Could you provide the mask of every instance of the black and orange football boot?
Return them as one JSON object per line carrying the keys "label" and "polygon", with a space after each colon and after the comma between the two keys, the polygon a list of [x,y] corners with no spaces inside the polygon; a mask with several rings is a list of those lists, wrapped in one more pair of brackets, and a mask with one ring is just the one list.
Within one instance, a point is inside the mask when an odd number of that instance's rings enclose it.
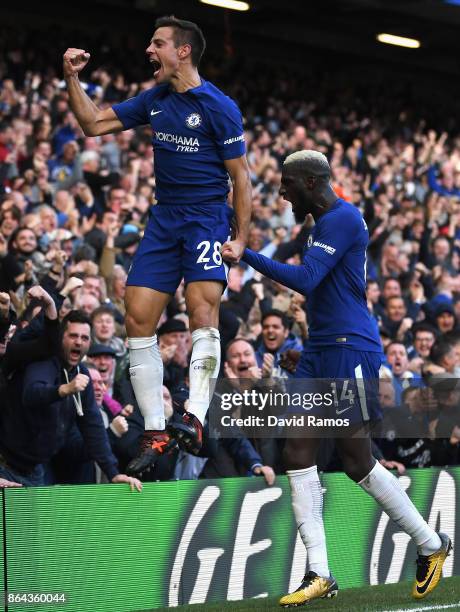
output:
{"label": "black and orange football boot", "polygon": [[180,419],[176,419],[170,422],[167,427],[167,431],[171,437],[175,439],[180,449],[191,454],[197,455],[202,447],[203,439],[203,428],[201,423],[196,416],[189,412],[185,412]]}
{"label": "black and orange football boot", "polygon": [[131,460],[126,469],[127,474],[131,476],[139,476],[145,471],[151,468],[155,463],[159,457],[168,453],[177,448],[177,443],[166,431],[146,430],[143,435],[137,456]]}

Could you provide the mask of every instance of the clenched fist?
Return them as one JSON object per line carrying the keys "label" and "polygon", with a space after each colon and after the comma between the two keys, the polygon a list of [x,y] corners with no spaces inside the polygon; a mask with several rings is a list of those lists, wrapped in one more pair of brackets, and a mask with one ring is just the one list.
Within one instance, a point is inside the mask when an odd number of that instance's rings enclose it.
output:
{"label": "clenched fist", "polygon": [[63,57],[63,68],[64,78],[67,78],[78,75],[79,72],[85,67],[88,62],[90,58],[90,54],[84,50],[75,48],[68,48]]}
{"label": "clenched fist", "polygon": [[45,310],[45,313],[48,319],[55,320],[57,319],[57,311],[55,303],[52,297],[46,292],[44,288],[39,285],[35,285],[29,289],[27,293],[29,298],[32,299],[38,300],[42,305]]}
{"label": "clenched fist", "polygon": [[59,388],[59,393],[61,397],[71,395],[85,390],[88,384],[90,379],[87,375],[79,373],[69,383],[61,385]]}
{"label": "clenched fist", "polygon": [[37,301],[41,302],[44,306],[48,306],[52,303],[54,303],[52,298],[41,285],[34,285],[27,291],[27,295],[28,295],[30,299],[34,299]]}
{"label": "clenched fist", "polygon": [[237,264],[240,260],[244,252],[245,246],[245,242],[238,240],[232,240],[223,244],[221,251],[222,258],[229,263]]}
{"label": "clenched fist", "polygon": [[124,416],[118,415],[111,421],[110,428],[117,437],[123,436],[128,430],[128,423]]}
{"label": "clenched fist", "polygon": [[4,292],[0,292],[0,318],[7,320],[9,315],[10,301],[10,296],[8,293]]}

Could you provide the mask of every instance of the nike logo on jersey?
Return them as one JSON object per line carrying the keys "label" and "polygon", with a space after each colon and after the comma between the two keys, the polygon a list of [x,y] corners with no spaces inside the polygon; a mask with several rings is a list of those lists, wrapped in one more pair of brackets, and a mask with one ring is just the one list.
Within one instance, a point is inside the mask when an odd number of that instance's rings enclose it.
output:
{"label": "nike logo on jersey", "polygon": [[340,415],[347,411],[352,407],[350,406],[347,407],[341,410],[337,410],[336,408],[336,414],[339,415]]}
{"label": "nike logo on jersey", "polygon": [[152,110],[151,112],[151,116],[153,116],[162,112],[164,111],[160,110],[156,111]]}
{"label": "nike logo on jersey", "polygon": [[220,267],[220,263],[219,265],[211,265],[205,264],[204,266],[204,270],[209,270],[215,268]]}

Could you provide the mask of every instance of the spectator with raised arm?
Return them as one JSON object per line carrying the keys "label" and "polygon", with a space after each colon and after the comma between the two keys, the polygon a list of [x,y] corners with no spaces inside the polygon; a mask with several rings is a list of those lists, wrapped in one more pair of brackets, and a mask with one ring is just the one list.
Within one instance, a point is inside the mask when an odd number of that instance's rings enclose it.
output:
{"label": "spectator with raised arm", "polygon": [[117,462],[111,451],[100,413],[95,403],[93,390],[87,370],[81,362],[89,348],[91,330],[89,321],[85,315],[77,311],[72,311],[64,319],[61,325],[62,340],[58,351],[49,359],[32,363],[11,383],[10,391],[6,399],[6,404],[0,414],[0,476],[28,486],[35,486],[45,483],[43,466],[66,445],[66,439],[75,424],[79,429],[89,456],[97,462],[112,483],[125,482],[141,491],[141,484],[138,480],[119,473]]}

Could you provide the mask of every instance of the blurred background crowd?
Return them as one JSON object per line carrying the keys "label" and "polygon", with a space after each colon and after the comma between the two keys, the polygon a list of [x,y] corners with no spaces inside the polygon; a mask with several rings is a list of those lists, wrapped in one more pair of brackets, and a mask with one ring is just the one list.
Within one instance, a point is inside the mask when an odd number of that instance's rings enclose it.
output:
{"label": "blurred background crowd", "polygon": [[[437,117],[435,110],[393,83],[384,91],[313,70],[289,69],[236,61],[234,56],[220,62],[210,55],[202,73],[237,101],[244,116],[247,153],[253,188],[253,212],[248,247],[280,261],[298,264],[313,221],[296,224],[289,205],[278,193],[283,158],[299,149],[316,149],[327,155],[333,172],[333,186],[337,193],[360,209],[369,228],[370,240],[367,263],[367,305],[381,334],[386,360],[381,372],[380,401],[392,425],[374,441],[374,451],[384,464],[403,472],[405,468],[459,463],[460,291],[460,138],[453,119]],[[150,126],[96,138],[85,137],[71,112],[59,65],[66,46],[78,45],[94,56],[81,78],[90,97],[101,107],[113,105],[155,84],[148,77],[148,64],[129,39],[117,47],[114,41],[91,38],[70,40],[67,32],[55,28],[45,37],[38,31],[16,31],[10,28],[0,31],[0,311],[3,324],[0,352],[3,356],[10,338],[26,329],[42,305],[28,290],[39,283],[56,301],[60,320],[72,310],[81,310],[91,322],[92,340],[81,353],[89,367],[97,404],[101,410],[113,451],[122,466],[135,454],[143,425],[129,380],[123,300],[126,277],[156,196]],[[224,378],[280,378],[292,376],[300,349],[309,336],[304,297],[266,279],[243,264],[231,268],[220,314]],[[282,469],[282,440],[210,440],[201,458],[176,453],[159,461],[149,478],[161,479],[263,474],[269,483]],[[182,285],[164,313],[157,334],[165,368],[164,397],[169,418],[186,406],[190,337]],[[48,466],[49,482],[96,482],[102,478],[93,465],[77,459],[70,443],[63,444]],[[331,442],[326,444],[321,469],[341,469]]]}

